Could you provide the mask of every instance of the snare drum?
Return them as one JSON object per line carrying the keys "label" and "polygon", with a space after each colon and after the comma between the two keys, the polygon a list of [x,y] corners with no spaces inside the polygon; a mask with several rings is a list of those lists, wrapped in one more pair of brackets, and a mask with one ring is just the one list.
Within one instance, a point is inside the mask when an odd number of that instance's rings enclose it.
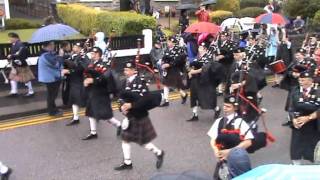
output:
{"label": "snare drum", "polygon": [[270,67],[273,72],[277,74],[280,73],[284,72],[286,70],[286,66],[284,62],[285,61],[279,60],[274,62],[273,62],[269,64]]}

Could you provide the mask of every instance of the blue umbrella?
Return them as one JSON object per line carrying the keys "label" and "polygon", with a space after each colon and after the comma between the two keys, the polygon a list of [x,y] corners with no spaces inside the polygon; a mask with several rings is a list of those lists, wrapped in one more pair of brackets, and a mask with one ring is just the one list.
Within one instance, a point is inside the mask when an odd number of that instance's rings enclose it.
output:
{"label": "blue umbrella", "polygon": [[54,40],[60,40],[72,35],[79,34],[79,32],[73,28],[69,26],[62,24],[50,24],[39,29],[33,33],[29,43],[37,43]]}
{"label": "blue umbrella", "polygon": [[267,165],[263,165],[253,169],[233,179],[234,180],[249,180],[253,179],[266,180],[274,180],[272,179],[281,180],[319,180],[320,178],[320,165],[290,165],[274,164],[271,164]]}

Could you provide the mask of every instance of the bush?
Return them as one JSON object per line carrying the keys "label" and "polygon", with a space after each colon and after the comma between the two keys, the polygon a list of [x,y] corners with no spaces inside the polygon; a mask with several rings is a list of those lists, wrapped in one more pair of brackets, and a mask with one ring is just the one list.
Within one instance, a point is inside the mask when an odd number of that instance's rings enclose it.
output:
{"label": "bush", "polygon": [[163,30],[163,31],[166,36],[167,37],[175,35],[175,34],[176,33],[171,30],[166,28],[164,29]]}
{"label": "bush", "polygon": [[314,17],[316,12],[320,9],[320,0],[288,0],[287,3],[284,4],[284,9],[286,14],[292,18],[294,18],[299,15],[305,18],[307,17],[312,18]]}
{"label": "bush", "polygon": [[314,26],[320,26],[320,10],[318,10],[315,14],[314,19],[313,17],[313,21],[312,21]]}
{"label": "bush", "polygon": [[240,3],[240,5],[241,9],[249,7],[262,7],[262,8],[268,4],[270,2],[267,0],[241,0]]}
{"label": "bush", "polygon": [[233,13],[229,11],[217,10],[219,11],[214,11],[210,13],[210,17],[211,21],[217,24],[221,24],[224,20],[233,16]]}
{"label": "bush", "polygon": [[265,13],[266,12],[262,9],[264,8],[258,7],[249,7],[242,9],[238,11],[235,13],[236,17],[242,18],[243,17],[252,17],[254,18],[260,15],[261,14]]}
{"label": "bush", "polygon": [[217,2],[214,6],[213,4],[213,9],[216,10],[221,10],[234,12],[239,10],[240,8],[240,0],[217,0]]}
{"label": "bush", "polygon": [[26,19],[20,18],[10,18],[12,19],[5,20],[5,29],[11,30],[12,29],[30,29],[37,28],[41,27],[41,23],[39,22]]}
{"label": "bush", "polygon": [[[88,7],[81,5],[77,4],[73,4],[65,5],[60,4],[57,8],[58,14],[61,19],[67,24],[78,29],[82,33],[86,35],[90,34],[92,29],[96,29],[105,33],[105,34],[109,34],[112,30],[116,30],[116,35],[132,35],[141,34],[142,30],[147,28],[151,29],[155,29],[156,25],[156,20],[152,17],[138,14],[134,12],[122,12],[102,11],[98,11]],[[76,17],[82,17],[80,18],[74,18]]]}

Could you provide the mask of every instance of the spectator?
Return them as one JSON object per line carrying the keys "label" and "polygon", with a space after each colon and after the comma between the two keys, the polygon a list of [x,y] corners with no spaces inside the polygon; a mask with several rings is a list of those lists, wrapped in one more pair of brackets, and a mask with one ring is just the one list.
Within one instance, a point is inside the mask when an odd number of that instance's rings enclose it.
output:
{"label": "spectator", "polygon": [[181,10],[181,15],[179,19],[179,26],[181,26],[181,33],[184,33],[185,29],[189,26],[189,16],[187,15],[187,11],[185,10]]}
{"label": "spectator", "polygon": [[268,5],[265,6],[264,9],[267,13],[272,13],[274,11],[273,0],[270,0]]}
{"label": "spectator", "polygon": [[208,12],[206,7],[205,5],[201,5],[199,10],[196,11],[195,14],[197,17],[199,22],[209,22],[210,20],[209,12]]}
{"label": "spectator", "polygon": [[164,54],[164,51],[161,45],[161,42],[160,41],[156,41],[154,45],[154,46],[150,52],[150,56],[153,67],[155,72],[158,72],[156,71],[161,70],[161,60]]}
{"label": "spectator", "polygon": [[298,34],[299,34],[303,33],[303,29],[305,24],[305,21],[300,17],[302,16],[297,16],[295,20],[293,22],[293,29],[294,27],[293,31]]}
{"label": "spectator", "polygon": [[44,45],[44,49],[47,51],[39,57],[38,66],[38,81],[45,84],[47,88],[47,110],[49,115],[52,116],[57,116],[62,115],[62,112],[57,109],[55,102],[56,98],[57,98],[61,80],[61,74],[63,59],[62,57],[64,54],[63,50],[60,50],[58,56],[54,51],[55,46],[54,42],[46,42]]}

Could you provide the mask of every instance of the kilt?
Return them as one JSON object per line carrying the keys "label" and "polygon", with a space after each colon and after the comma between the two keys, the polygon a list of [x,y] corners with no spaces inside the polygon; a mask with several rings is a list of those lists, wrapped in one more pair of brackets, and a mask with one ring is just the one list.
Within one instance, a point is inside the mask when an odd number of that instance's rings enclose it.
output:
{"label": "kilt", "polygon": [[179,89],[183,89],[184,86],[182,76],[180,73],[181,73],[178,69],[174,68],[170,68],[167,73],[167,76],[165,77],[163,77],[162,84],[166,86],[175,88]]}
{"label": "kilt", "polygon": [[137,119],[133,117],[129,118],[129,125],[128,129],[124,130],[122,133],[122,140],[126,141],[127,142],[134,142],[140,145],[143,145],[148,143],[155,139],[157,135],[149,117],[147,116],[140,119]]}
{"label": "kilt", "polygon": [[15,81],[19,82],[24,83],[28,82],[34,79],[35,79],[34,75],[29,67],[30,66],[25,66],[21,67],[18,67],[12,68],[9,75],[9,79]]}
{"label": "kilt", "polygon": [[85,107],[86,105],[86,95],[85,88],[81,85],[70,83],[70,88],[68,101],[68,105],[73,105],[73,104],[77,105],[81,107]]}

